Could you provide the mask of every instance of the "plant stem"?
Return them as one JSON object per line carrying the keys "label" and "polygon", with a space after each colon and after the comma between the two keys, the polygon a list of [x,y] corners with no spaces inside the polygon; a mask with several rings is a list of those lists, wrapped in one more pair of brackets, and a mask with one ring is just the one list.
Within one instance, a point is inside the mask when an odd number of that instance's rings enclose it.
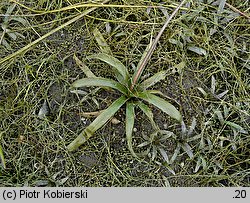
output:
{"label": "plant stem", "polygon": [[143,61],[138,69],[136,74],[134,78],[133,79],[130,89],[130,90],[134,90],[133,89],[139,78],[141,74],[149,60],[152,55],[152,54],[156,47],[157,43],[159,40],[161,36],[165,29],[172,19],[176,14],[182,5],[184,4],[185,0],[183,0],[170,16],[166,21],[165,23],[158,34],[153,42],[151,47],[149,49]]}

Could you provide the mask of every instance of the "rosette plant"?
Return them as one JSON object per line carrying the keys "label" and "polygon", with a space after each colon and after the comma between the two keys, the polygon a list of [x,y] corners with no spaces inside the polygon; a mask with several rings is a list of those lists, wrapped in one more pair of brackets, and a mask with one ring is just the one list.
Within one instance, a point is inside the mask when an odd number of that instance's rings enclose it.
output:
{"label": "rosette plant", "polygon": [[[184,0],[175,10],[166,22],[153,42],[149,44],[141,58],[133,75],[130,75],[128,69],[123,63],[113,56],[109,54],[109,49],[101,48],[104,52],[87,57],[89,59],[98,59],[110,65],[115,76],[116,80],[102,77],[96,77],[85,65],[85,73],[88,78],[83,78],[76,81],[71,85],[76,88],[90,86],[94,86],[114,89],[120,92],[121,96],[111,104],[108,108],[101,112],[89,126],[85,128],[73,142],[68,145],[68,150],[71,151],[75,150],[86,141],[109,120],[113,117],[116,112],[124,105],[126,105],[126,137],[129,150],[135,157],[136,155],[132,147],[132,136],[135,118],[135,107],[138,106],[146,115],[149,119],[154,129],[158,128],[153,119],[153,114],[150,108],[147,104],[152,104],[173,118],[180,122],[182,119],[180,112],[175,107],[175,106],[159,96],[162,92],[155,90],[149,90],[147,89],[162,80],[166,77],[167,71],[161,71],[140,82],[140,78],[144,69],[152,54],[160,37],[167,26],[184,2]],[[99,40],[103,40],[102,36]]]}

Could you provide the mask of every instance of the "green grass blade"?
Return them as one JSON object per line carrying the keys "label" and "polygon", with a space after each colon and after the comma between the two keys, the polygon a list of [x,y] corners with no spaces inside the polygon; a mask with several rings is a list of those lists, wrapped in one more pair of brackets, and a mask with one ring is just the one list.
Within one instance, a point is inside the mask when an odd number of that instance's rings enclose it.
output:
{"label": "green grass blade", "polygon": [[128,99],[124,96],[122,96],[115,101],[105,110],[86,128],[82,131],[76,139],[67,146],[67,148],[69,151],[73,151],[75,150],[85,142],[100,128],[114,115],[127,100]]}
{"label": "green grass blade", "polygon": [[93,33],[96,40],[100,48],[101,52],[109,55],[113,55],[111,50],[106,41],[101,33],[97,27],[96,29],[94,29]]}
{"label": "green grass blade", "polygon": [[81,69],[87,77],[91,77],[92,78],[96,77],[94,73],[90,70],[84,62],[82,62],[74,53],[74,56],[73,57],[76,63]]}
{"label": "green grass blade", "polygon": [[132,142],[132,136],[134,124],[135,116],[134,107],[134,103],[130,102],[127,102],[126,109],[126,135],[128,148],[131,153],[134,157],[138,157],[137,156],[133,149]]}
{"label": "green grass blade", "polygon": [[150,108],[145,104],[141,102],[139,102],[135,104],[137,104],[137,105],[149,119],[151,123],[151,124],[155,130],[159,130],[159,128],[156,124],[153,118],[153,114]]}
{"label": "green grass blade", "polygon": [[127,68],[116,58],[107,54],[103,53],[98,53],[100,54],[95,54],[88,57],[90,59],[98,59],[102,61],[107,63],[108,64],[113,67],[113,69],[118,81],[122,83],[127,83],[127,82],[129,78],[129,74]]}
{"label": "green grass blade", "polygon": [[182,117],[180,113],[173,105],[161,98],[146,91],[141,93],[140,94],[139,92],[138,97],[152,104],[160,109],[164,112],[166,113],[173,118],[174,118],[179,121],[183,120],[182,119]]}
{"label": "green grass blade", "polygon": [[143,89],[146,89],[152,86],[162,80],[165,79],[167,72],[168,71],[161,71],[157,73],[147,79],[143,81],[140,85]]}
{"label": "green grass blade", "polygon": [[105,87],[109,87],[117,90],[124,94],[127,94],[127,91],[125,87],[119,83],[113,80],[105,78],[97,77],[93,77],[95,78],[83,78],[75,81],[72,85],[74,87],[94,86]]}

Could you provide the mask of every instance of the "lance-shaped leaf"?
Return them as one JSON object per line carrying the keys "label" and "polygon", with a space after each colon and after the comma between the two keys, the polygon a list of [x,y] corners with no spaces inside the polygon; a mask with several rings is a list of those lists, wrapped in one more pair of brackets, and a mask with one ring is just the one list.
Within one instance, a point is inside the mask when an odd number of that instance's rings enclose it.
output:
{"label": "lance-shaped leaf", "polygon": [[201,157],[198,157],[198,159],[196,163],[195,170],[194,168],[194,173],[197,173],[201,166]]}
{"label": "lance-shaped leaf", "polygon": [[165,150],[163,148],[159,147],[158,148],[158,149],[164,159],[167,163],[169,163],[169,159],[167,154]]}
{"label": "lance-shaped leaf", "polygon": [[105,110],[86,128],[80,134],[76,139],[67,146],[67,148],[69,151],[73,151],[75,150],[85,142],[99,129],[114,115],[127,100],[128,99],[124,96],[122,96],[115,101]]}
{"label": "lance-shaped leaf", "polygon": [[90,70],[84,62],[82,62],[74,53],[74,56],[73,57],[76,63],[81,69],[87,77],[93,77],[91,78],[96,77],[94,73]]}
{"label": "lance-shaped leaf", "polygon": [[80,87],[91,86],[108,87],[115,89],[126,95],[127,94],[127,90],[124,86],[117,82],[113,80],[105,78],[99,77],[95,77],[93,78],[83,78],[75,81],[72,85],[74,87]]}
{"label": "lance-shaped leaf", "polygon": [[152,86],[162,80],[165,79],[167,72],[168,71],[161,71],[157,73],[147,79],[143,81],[140,85],[143,89],[146,89]]}
{"label": "lance-shaped leaf", "polygon": [[225,121],[225,124],[230,126],[234,129],[239,131],[240,132],[244,134],[245,134],[249,133],[245,130],[244,129],[244,128],[237,124],[233,122],[227,121]]}
{"label": "lance-shaped leaf", "polygon": [[138,157],[137,156],[133,149],[132,144],[132,136],[134,124],[135,116],[134,108],[134,104],[131,102],[127,102],[126,109],[126,136],[128,147],[129,150],[134,157]]}
{"label": "lance-shaped leaf", "polygon": [[165,166],[168,171],[174,175],[176,175],[175,171],[172,169],[172,166],[171,168],[167,162],[165,162],[164,161],[163,166]]}
{"label": "lance-shaped leaf", "polygon": [[177,143],[177,146],[175,150],[173,155],[170,160],[170,164],[172,164],[176,159],[180,151],[181,147],[180,143]]}
{"label": "lance-shaped leaf", "polygon": [[151,110],[148,106],[141,102],[138,102],[136,103],[137,105],[149,119],[151,123],[151,124],[155,130],[159,130],[159,128],[154,121],[153,116],[153,114]]}
{"label": "lance-shaped leaf", "polygon": [[188,46],[187,49],[200,55],[205,55],[203,56],[207,55],[207,51],[205,49],[195,46]]}
{"label": "lance-shaped leaf", "polygon": [[138,97],[152,104],[160,109],[164,112],[166,113],[173,118],[174,118],[179,121],[183,120],[182,119],[182,117],[180,113],[173,105],[161,98],[146,91],[141,93],[140,94],[139,92]]}
{"label": "lance-shaped leaf", "polygon": [[101,33],[97,27],[96,29],[94,29],[93,33],[96,40],[100,48],[101,52],[107,54],[112,55],[112,52],[106,41]]}
{"label": "lance-shaped leaf", "polygon": [[21,24],[25,26],[28,25],[28,20],[27,22],[24,18],[18,17],[11,17],[11,20],[17,21],[21,23]]}
{"label": "lance-shaped leaf", "polygon": [[192,148],[190,147],[191,146],[186,143],[183,144],[181,144],[182,149],[187,153],[191,160],[194,156],[192,150]]}
{"label": "lance-shaped leaf", "polygon": [[117,80],[122,83],[127,83],[127,82],[129,78],[129,74],[127,68],[116,58],[107,54],[103,53],[98,53],[100,54],[95,54],[88,57],[88,59],[98,59],[112,66],[116,77],[117,77]]}

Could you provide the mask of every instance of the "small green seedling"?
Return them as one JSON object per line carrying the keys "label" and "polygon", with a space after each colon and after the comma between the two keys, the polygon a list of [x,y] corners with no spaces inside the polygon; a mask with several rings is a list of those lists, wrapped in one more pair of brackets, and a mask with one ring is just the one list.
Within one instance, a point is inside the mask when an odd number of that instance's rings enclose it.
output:
{"label": "small green seedling", "polygon": [[[160,91],[150,90],[146,90],[150,87],[162,80],[166,77],[167,71],[161,71],[141,82],[139,82],[140,77],[155,48],[158,41],[163,32],[171,20],[183,4],[183,2],[179,5],[168,19],[153,42],[148,45],[133,75],[130,75],[126,66],[116,58],[110,54],[110,50],[106,45],[106,44],[101,37],[97,41],[101,47],[102,53],[96,54],[88,57],[88,59],[98,59],[105,62],[111,66],[117,81],[111,79],[100,77],[96,77],[84,63],[81,63],[81,68],[87,77],[76,81],[72,85],[73,87],[78,88],[88,86],[94,86],[106,88],[111,88],[119,91],[122,95],[98,116],[88,127],[84,129],[76,139],[71,143],[67,147],[69,151],[75,150],[86,141],[109,120],[110,120],[121,107],[126,104],[126,135],[128,147],[131,153],[135,156],[137,156],[132,147],[132,134],[134,126],[135,116],[135,106],[139,107],[144,112],[151,122],[153,127],[157,129],[157,127],[153,119],[153,114],[151,110],[144,102],[152,104],[179,122],[182,122],[182,117],[179,111],[174,106],[157,95],[162,94]],[[96,30],[94,35],[97,36],[101,34]]]}

